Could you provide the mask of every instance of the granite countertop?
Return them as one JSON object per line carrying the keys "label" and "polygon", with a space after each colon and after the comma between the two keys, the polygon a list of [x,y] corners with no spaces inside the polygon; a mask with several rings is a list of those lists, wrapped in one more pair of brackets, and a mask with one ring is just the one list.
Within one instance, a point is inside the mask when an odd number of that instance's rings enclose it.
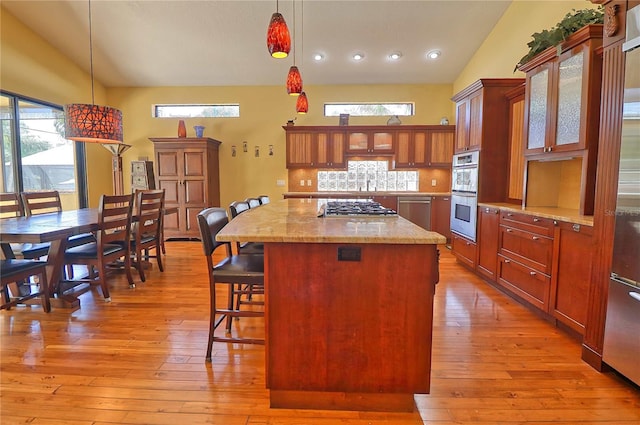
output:
{"label": "granite countertop", "polygon": [[430,192],[386,191],[354,191],[350,192],[344,191],[338,192],[288,192],[284,193],[284,196],[299,197],[323,197],[327,198],[340,197],[347,197],[354,196],[352,197],[375,196],[450,196],[450,192]]}
{"label": "granite countertop", "polygon": [[439,233],[428,231],[399,216],[348,216],[318,217],[318,212],[325,199],[288,199],[272,202],[247,211],[237,216],[217,234],[217,240],[229,242],[240,241],[306,243],[359,243],[382,244],[446,244],[446,238]]}
{"label": "granite countertop", "polygon": [[478,203],[478,207],[486,207],[497,208],[501,210],[505,210],[557,220],[588,226],[593,226],[593,216],[587,216],[579,214],[577,210],[553,207],[523,207],[519,205],[507,203]]}

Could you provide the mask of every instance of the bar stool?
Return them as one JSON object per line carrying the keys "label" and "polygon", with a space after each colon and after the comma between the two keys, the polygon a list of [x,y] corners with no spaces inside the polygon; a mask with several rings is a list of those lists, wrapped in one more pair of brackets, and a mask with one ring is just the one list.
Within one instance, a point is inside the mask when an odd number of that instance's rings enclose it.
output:
{"label": "bar stool", "polygon": [[[212,207],[201,211],[197,217],[204,253],[206,257],[210,288],[210,321],[206,360],[211,361],[212,346],[214,341],[253,344],[264,344],[264,339],[236,337],[231,335],[231,317],[264,317],[264,310],[240,310],[241,303],[236,298],[258,294],[264,294],[264,255],[233,255],[230,242],[220,242],[216,240],[217,233],[230,221],[224,208]],[[226,309],[217,307],[216,288],[218,284],[228,285],[228,291],[229,297]],[[214,251],[221,246],[225,246],[226,256],[219,262],[214,264],[213,257]],[[228,321],[225,337],[216,336],[215,331],[225,318]],[[245,302],[241,304],[264,305],[262,301]]]}
{"label": "bar stool", "polygon": [[[260,243],[252,242],[236,242],[236,252],[239,254],[264,254],[264,244]],[[242,213],[250,209],[248,201],[235,201],[230,204],[229,209],[232,220],[233,219]]]}

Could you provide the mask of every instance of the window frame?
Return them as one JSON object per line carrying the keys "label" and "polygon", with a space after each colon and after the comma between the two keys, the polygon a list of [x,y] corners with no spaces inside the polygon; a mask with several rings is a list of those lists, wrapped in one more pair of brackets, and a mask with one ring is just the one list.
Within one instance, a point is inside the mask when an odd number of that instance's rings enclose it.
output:
{"label": "window frame", "polygon": [[[187,118],[240,118],[240,103],[212,103],[180,104],[159,103],[151,105],[151,113],[153,118],[164,119]],[[187,108],[195,108],[199,107],[206,108],[213,108],[214,110],[219,107],[237,107],[237,115],[202,115],[186,114],[162,116],[158,114],[158,110],[163,107],[172,108],[178,108],[182,107]]]}
{"label": "window frame", "polygon": [[[58,104],[0,89],[0,95],[11,99],[10,112],[12,124],[11,150],[11,158],[14,164],[13,170],[14,188],[14,192],[20,193],[24,191],[24,185],[20,128],[20,119],[19,102],[28,102],[40,105],[63,112],[63,107]],[[84,208],[88,207],[88,201],[86,155],[86,151],[84,143],[74,142],[75,159],[74,157],[76,170],[78,203],[80,208]],[[0,158],[4,158],[4,141],[0,146]],[[6,186],[1,189],[4,191]]]}
{"label": "window frame", "polygon": [[[397,115],[398,116],[415,116],[415,102],[395,102],[325,102],[323,105],[323,116],[328,117],[336,117],[342,114],[349,114],[350,116],[369,117],[380,117]],[[347,106],[356,108],[364,105],[369,106],[373,106],[384,107],[388,105],[402,105],[410,107],[410,113],[401,113],[387,112],[383,114],[355,114],[351,111],[346,109],[333,113],[327,114],[327,107],[334,107]]]}

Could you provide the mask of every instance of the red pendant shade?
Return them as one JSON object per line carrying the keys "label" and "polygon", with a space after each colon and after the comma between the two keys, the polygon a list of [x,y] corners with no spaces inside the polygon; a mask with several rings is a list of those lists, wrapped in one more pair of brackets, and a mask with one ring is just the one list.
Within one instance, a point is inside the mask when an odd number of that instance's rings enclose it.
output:
{"label": "red pendant shade", "polygon": [[277,58],[284,58],[288,56],[291,48],[291,40],[288,28],[283,16],[278,12],[272,14],[267,33],[267,47],[272,57]]}
{"label": "red pendant shade", "polygon": [[305,92],[301,92],[297,99],[296,106],[296,112],[300,114],[306,114],[308,111],[308,100]]}
{"label": "red pendant shade", "polygon": [[69,104],[64,106],[65,120],[65,137],[70,140],[81,142],[106,143],[123,143],[122,111],[109,107],[90,104]]}
{"label": "red pendant shade", "polygon": [[297,66],[291,66],[287,77],[286,86],[288,94],[294,96],[298,96],[302,91],[302,80],[301,75]]}

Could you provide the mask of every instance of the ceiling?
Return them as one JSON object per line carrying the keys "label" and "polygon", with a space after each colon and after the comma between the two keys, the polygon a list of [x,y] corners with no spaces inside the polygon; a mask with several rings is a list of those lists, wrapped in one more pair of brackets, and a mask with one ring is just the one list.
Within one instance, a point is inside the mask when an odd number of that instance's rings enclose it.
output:
{"label": "ceiling", "polygon": [[[453,82],[512,1],[501,0],[441,1],[294,0],[279,1],[278,9],[284,15],[293,38],[295,5],[295,57],[306,85],[345,84],[444,84]],[[271,59],[266,46],[266,31],[271,14],[276,11],[276,1],[225,1],[93,0],[91,4],[94,76],[107,87],[273,85],[284,84],[288,69],[293,63],[293,53],[286,59]],[[84,69],[90,70],[88,0],[32,1],[2,0],[2,6],[27,26]],[[425,53],[437,49],[443,53],[438,60],[428,60]],[[402,57],[395,62],[387,59],[391,52],[402,52]],[[364,59],[358,62],[351,59],[355,52],[364,53]],[[316,63],[311,57],[320,52],[325,60]]]}

